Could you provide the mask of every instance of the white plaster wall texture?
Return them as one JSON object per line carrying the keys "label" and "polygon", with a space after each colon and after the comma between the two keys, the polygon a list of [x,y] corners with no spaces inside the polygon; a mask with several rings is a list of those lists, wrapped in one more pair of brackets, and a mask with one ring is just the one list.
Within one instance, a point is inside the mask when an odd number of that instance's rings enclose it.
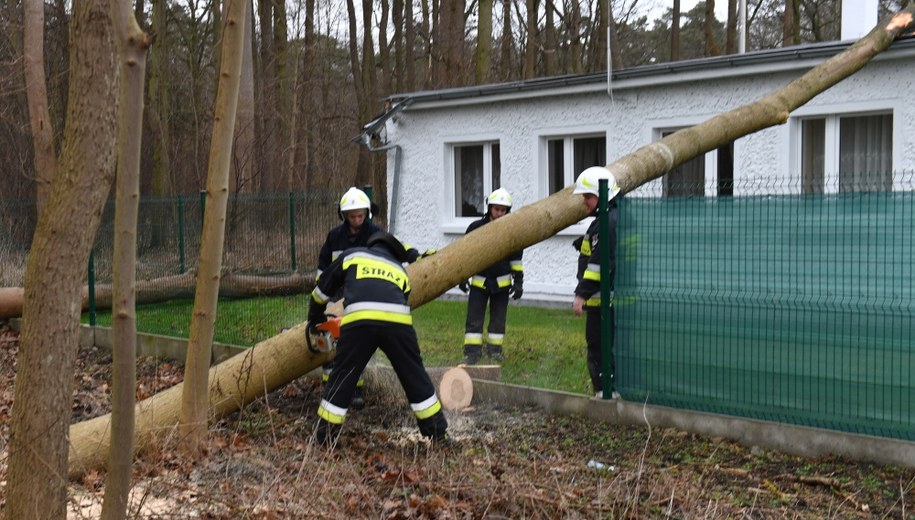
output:
{"label": "white plaster wall texture", "polygon": [[[399,198],[394,232],[421,250],[428,247],[441,248],[460,236],[471,219],[460,220],[450,217],[446,175],[449,144],[459,142],[499,141],[500,146],[502,186],[511,191],[517,208],[543,198],[540,137],[600,131],[606,132],[609,163],[649,143],[658,128],[677,127],[699,123],[717,114],[757,100],[797,78],[802,72],[782,72],[739,78],[730,78],[614,91],[612,100],[604,91],[491,102],[481,97],[478,104],[424,109],[420,100],[387,124],[389,143],[400,146],[403,152],[399,182]],[[878,61],[809,102],[804,110],[811,111],[850,107],[859,102],[882,103],[893,108],[896,121],[895,142],[903,148],[894,167],[898,171],[915,169],[915,108],[905,100],[911,91],[911,78],[915,77],[915,60],[909,58],[903,61]],[[787,156],[789,152],[789,125],[779,125],[739,139],[735,144],[735,180],[740,187],[735,193],[757,193],[775,177],[782,178],[785,192],[796,192],[797,179]],[[576,253],[569,244],[586,227],[580,224],[525,250],[525,298],[570,302],[575,280]],[[390,152],[388,164],[389,193],[393,193],[394,161]],[[636,196],[651,192],[644,185],[632,195]]]}

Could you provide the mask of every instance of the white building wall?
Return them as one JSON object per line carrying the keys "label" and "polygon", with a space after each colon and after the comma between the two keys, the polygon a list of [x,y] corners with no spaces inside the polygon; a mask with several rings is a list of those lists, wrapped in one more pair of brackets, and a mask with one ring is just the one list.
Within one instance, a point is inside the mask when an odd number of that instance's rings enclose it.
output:
{"label": "white building wall", "polygon": [[[513,98],[509,96],[467,98],[452,102],[426,103],[420,99],[387,123],[388,142],[403,149],[399,185],[394,187],[394,153],[388,153],[388,193],[399,190],[394,233],[419,249],[443,247],[461,235],[473,219],[453,219],[447,211],[451,195],[446,178],[449,167],[448,143],[498,140],[501,147],[501,184],[513,194],[515,209],[546,197],[545,168],[541,160],[541,137],[549,135],[604,131],[607,138],[608,164],[656,139],[658,127],[694,125],[715,115],[759,99],[780,88],[802,74],[804,69],[778,72],[768,71],[748,77],[731,77],[677,82],[677,75],[664,75],[669,84],[628,88],[626,82],[615,83],[612,101],[606,91],[578,92],[558,89],[537,97]],[[877,60],[798,110],[794,115],[819,115],[862,108],[892,108],[894,121],[894,170],[915,171],[915,104],[908,102],[915,73],[915,57],[899,60]],[[525,298],[570,303],[575,282],[576,253],[570,243],[586,229],[582,223],[524,251]],[[744,185],[756,178],[771,186],[771,177],[783,178],[786,191],[798,190],[797,168],[792,157],[792,124],[786,124],[756,132],[735,142],[734,183]],[[659,192],[658,181],[635,190],[631,196],[643,196]]]}

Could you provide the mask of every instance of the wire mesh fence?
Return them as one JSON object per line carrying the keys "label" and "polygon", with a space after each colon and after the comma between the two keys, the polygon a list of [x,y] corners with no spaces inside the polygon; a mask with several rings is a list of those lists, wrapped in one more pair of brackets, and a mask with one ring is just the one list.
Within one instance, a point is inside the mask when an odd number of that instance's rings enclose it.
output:
{"label": "wire mesh fence", "polygon": [[[220,298],[300,293],[308,287],[302,285],[315,273],[317,255],[329,229],[340,222],[337,212],[339,193],[327,191],[306,193],[264,194],[233,193],[228,201]],[[138,304],[176,298],[193,298],[196,268],[198,264],[205,200],[204,196],[180,196],[176,197],[144,197],[139,205],[137,240],[137,258]],[[26,258],[36,223],[35,203],[0,199],[0,287],[19,287],[23,285]],[[101,307],[113,281],[114,202],[110,200],[105,206],[87,270],[87,282],[91,277]],[[252,329],[266,331],[261,340],[280,331],[265,324],[276,322],[272,304],[265,304],[245,318]],[[307,314],[307,297],[290,300],[298,309],[302,321]]]}
{"label": "wire mesh fence", "polygon": [[791,189],[784,180],[765,185],[734,187],[741,196],[657,198],[625,197],[620,203],[618,266],[615,292],[617,385],[624,398],[664,405],[915,441],[915,331],[912,314],[915,309],[915,195],[912,172],[895,175],[894,191],[865,191],[870,185],[828,193],[803,194],[800,184]]}

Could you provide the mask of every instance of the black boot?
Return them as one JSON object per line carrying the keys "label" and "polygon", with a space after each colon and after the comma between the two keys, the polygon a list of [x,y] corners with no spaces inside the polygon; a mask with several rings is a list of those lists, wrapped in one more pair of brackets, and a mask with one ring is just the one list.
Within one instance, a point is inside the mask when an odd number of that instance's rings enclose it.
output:
{"label": "black boot", "polygon": [[330,448],[336,446],[343,426],[333,424],[322,419],[319,419],[315,434],[315,440],[318,445]]}
{"label": "black boot", "polygon": [[363,387],[357,386],[354,391],[350,406],[352,409],[359,410],[363,409],[365,406],[365,401],[364,396]]}
{"label": "black boot", "polygon": [[448,424],[443,412],[440,410],[432,416],[424,419],[418,419],[417,424],[421,434],[432,441],[433,445],[439,445],[441,446],[450,445],[452,441],[447,433]]}
{"label": "black boot", "polygon": [[464,344],[464,358],[457,364],[462,365],[474,365],[479,362],[482,356],[482,345],[472,345]]}
{"label": "black boot", "polygon": [[486,344],[486,354],[492,361],[499,362],[503,362],[504,358],[502,347],[501,345],[496,345]]}

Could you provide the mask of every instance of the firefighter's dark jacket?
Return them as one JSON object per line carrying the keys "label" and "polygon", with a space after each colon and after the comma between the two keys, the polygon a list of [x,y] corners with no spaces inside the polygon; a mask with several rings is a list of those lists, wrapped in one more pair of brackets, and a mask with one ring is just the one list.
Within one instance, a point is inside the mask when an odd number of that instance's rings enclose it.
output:
{"label": "firefighter's dark jacket", "polygon": [[607,214],[609,231],[609,236],[605,241],[599,237],[600,222],[599,217],[594,218],[587,231],[580,243],[577,274],[578,282],[574,292],[575,295],[584,298],[586,307],[596,307],[600,305],[600,284],[601,280],[600,263],[600,256],[602,248],[606,248],[609,255],[611,272],[610,289],[613,290],[613,273],[615,269],[615,258],[617,238],[616,233],[616,225],[618,213],[618,205],[612,204]]}
{"label": "firefighter's dark jacket", "polygon": [[382,322],[412,325],[412,318],[407,298],[411,288],[406,271],[384,244],[377,243],[370,248],[360,247],[346,250],[324,271],[311,295],[312,300],[309,309],[309,323],[318,323],[324,321],[324,311],[331,297],[343,286],[344,310],[341,325],[343,329],[361,324]]}
{"label": "firefighter's dark jacket", "polygon": [[[522,250],[493,264],[471,278],[471,286],[487,290],[491,293],[497,293],[510,290],[513,280],[516,285],[520,285],[523,280]],[[491,221],[489,214],[471,223],[464,234],[468,234]]]}
{"label": "firefighter's dark jacket", "polygon": [[[355,235],[350,233],[348,223],[344,222],[329,231],[319,254],[317,266],[317,276],[320,277],[322,273],[345,250],[356,247],[365,247],[369,239],[373,234],[381,229],[372,222],[366,221]],[[404,246],[407,251],[410,263],[414,262],[421,255],[418,251],[405,244]]]}

